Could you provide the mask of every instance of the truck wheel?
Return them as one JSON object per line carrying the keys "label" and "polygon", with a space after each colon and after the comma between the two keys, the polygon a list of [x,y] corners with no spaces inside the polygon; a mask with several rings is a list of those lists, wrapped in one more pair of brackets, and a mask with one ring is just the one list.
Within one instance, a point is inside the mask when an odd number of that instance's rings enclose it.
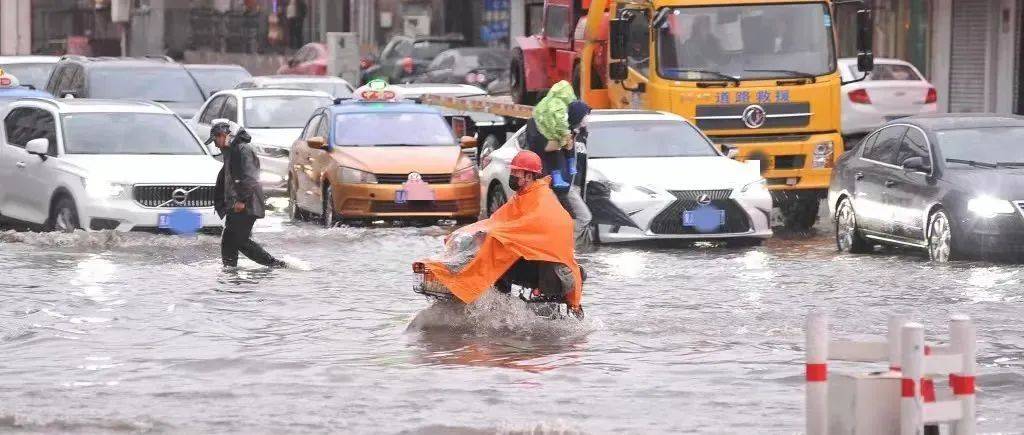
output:
{"label": "truck wheel", "polygon": [[537,101],[537,93],[528,91],[526,85],[526,76],[524,56],[521,49],[514,49],[510,67],[510,83],[512,97],[515,103],[527,105],[535,105]]}
{"label": "truck wheel", "polygon": [[784,221],[785,228],[794,231],[806,231],[812,228],[817,221],[820,201],[817,196],[812,195],[808,196],[799,196],[779,205],[780,207]]}

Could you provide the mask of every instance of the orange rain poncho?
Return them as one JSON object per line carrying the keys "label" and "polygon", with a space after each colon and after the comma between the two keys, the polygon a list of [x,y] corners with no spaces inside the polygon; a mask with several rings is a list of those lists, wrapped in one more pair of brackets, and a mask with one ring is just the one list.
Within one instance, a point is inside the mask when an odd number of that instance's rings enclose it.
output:
{"label": "orange rain poncho", "polygon": [[575,308],[580,307],[582,292],[582,277],[574,256],[573,221],[561,205],[550,187],[550,177],[546,177],[530,185],[525,190],[514,196],[488,219],[480,221],[462,230],[465,231],[484,231],[487,235],[476,256],[459,272],[452,272],[443,264],[437,261],[428,261],[424,263],[434,278],[465,303],[472,303],[499,280],[512,265],[521,258],[533,261],[542,261],[566,264],[571,269],[575,282],[573,292],[566,297],[568,306]]}

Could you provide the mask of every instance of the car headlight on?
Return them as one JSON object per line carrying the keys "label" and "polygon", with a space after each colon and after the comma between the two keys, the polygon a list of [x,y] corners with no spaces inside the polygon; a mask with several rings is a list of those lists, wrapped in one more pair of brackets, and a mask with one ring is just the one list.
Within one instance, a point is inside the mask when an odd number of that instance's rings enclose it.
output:
{"label": "car headlight on", "polygon": [[834,149],[835,149],[833,141],[825,141],[815,145],[812,162],[812,168],[827,168],[833,166]]}
{"label": "car headlight on", "polygon": [[87,195],[96,198],[127,198],[131,185],[119,183],[113,183],[105,180],[94,178],[83,178],[82,182]]}
{"label": "car headlight on", "polygon": [[286,148],[270,145],[252,144],[254,151],[259,155],[267,157],[285,159],[289,158],[290,150]]}
{"label": "car headlight on", "polygon": [[452,183],[457,184],[468,184],[475,183],[479,182],[479,176],[475,166],[471,165],[458,170],[453,173],[452,179]]}
{"label": "car headlight on", "polygon": [[347,184],[376,184],[377,180],[374,174],[367,172],[347,167],[339,167],[339,182]]}
{"label": "car headlight on", "polygon": [[1016,212],[1013,204],[1009,201],[986,196],[979,196],[968,201],[968,210],[979,217],[986,218],[991,218],[1001,214],[1010,214]]}
{"label": "car headlight on", "polygon": [[750,193],[767,192],[766,179],[760,179],[742,186],[740,189],[740,193],[748,194]]}

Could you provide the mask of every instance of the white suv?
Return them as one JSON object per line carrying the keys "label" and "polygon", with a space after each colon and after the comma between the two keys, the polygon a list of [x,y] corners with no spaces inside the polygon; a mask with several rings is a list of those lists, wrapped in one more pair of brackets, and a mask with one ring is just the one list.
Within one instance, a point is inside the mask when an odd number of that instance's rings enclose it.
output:
{"label": "white suv", "polygon": [[182,209],[198,213],[204,228],[221,227],[221,222],[213,210],[215,181],[221,167],[179,117],[158,103],[104,100],[57,100],[30,98],[11,103],[3,113],[3,127],[0,133],[0,213],[4,218],[40,226],[45,229],[69,232],[79,228],[90,230],[154,230],[165,226],[171,213]]}

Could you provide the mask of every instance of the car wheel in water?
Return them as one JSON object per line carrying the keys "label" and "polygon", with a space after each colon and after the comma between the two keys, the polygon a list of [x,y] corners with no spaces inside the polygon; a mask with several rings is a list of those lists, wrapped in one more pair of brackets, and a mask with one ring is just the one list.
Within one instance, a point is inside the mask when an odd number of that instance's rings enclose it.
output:
{"label": "car wheel in water", "polygon": [[944,263],[956,259],[958,253],[953,242],[953,230],[951,226],[951,222],[947,214],[944,210],[938,210],[931,215],[928,222],[928,253],[931,261]]}
{"label": "car wheel in water", "polygon": [[70,198],[66,196],[62,196],[56,202],[50,213],[50,218],[46,228],[49,231],[54,231],[66,233],[71,233],[80,228],[80,225],[74,201]]}
{"label": "car wheel in water", "polygon": [[487,217],[491,216],[495,211],[507,202],[507,198],[504,191],[503,187],[497,185],[492,186],[488,195],[487,210]]}
{"label": "car wheel in water", "polygon": [[290,180],[288,186],[288,196],[289,200],[288,207],[288,216],[293,221],[306,221],[306,212],[300,208],[297,202],[297,188],[295,180]]}
{"label": "car wheel in water", "polygon": [[836,211],[835,226],[835,236],[837,249],[841,252],[858,253],[863,253],[871,250],[871,245],[861,236],[860,231],[857,225],[856,216],[851,202],[849,198],[843,198],[837,207]]}
{"label": "car wheel in water", "polygon": [[339,219],[334,210],[333,188],[329,183],[324,189],[323,204],[322,225],[326,228],[331,228],[337,225]]}

